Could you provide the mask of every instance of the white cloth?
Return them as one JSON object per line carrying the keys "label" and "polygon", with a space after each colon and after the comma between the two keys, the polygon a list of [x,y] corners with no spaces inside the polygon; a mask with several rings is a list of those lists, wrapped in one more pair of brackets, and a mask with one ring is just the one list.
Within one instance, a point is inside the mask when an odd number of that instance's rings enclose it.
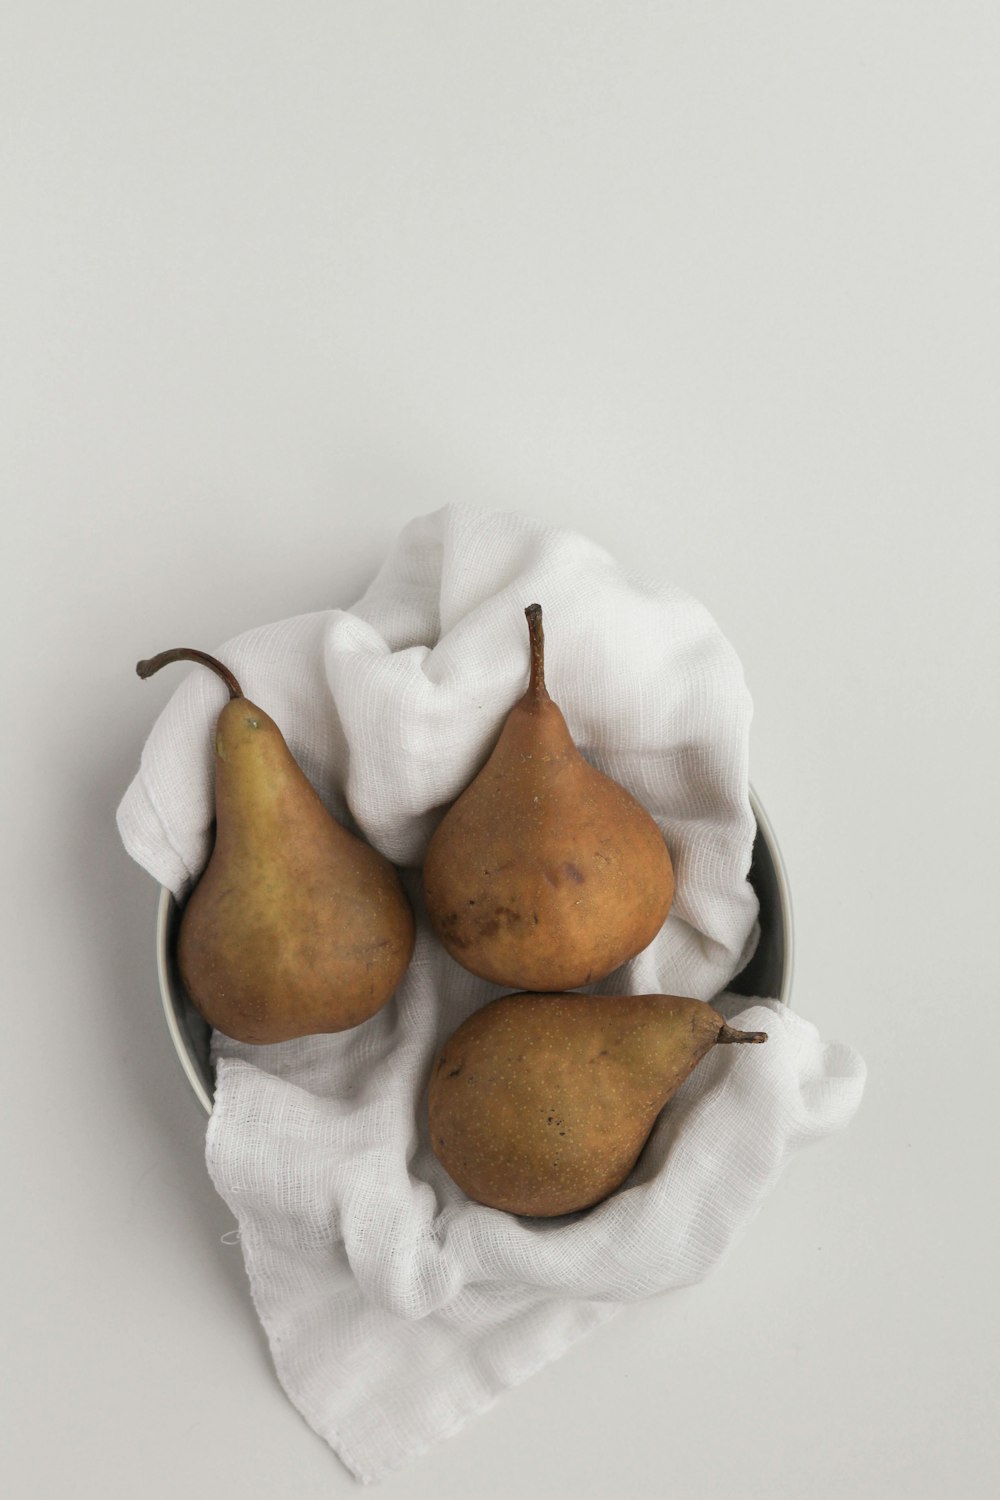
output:
{"label": "white cloth", "polygon": [[[738,659],[705,609],[679,590],[629,575],[588,539],[517,516],[452,505],[407,525],[366,594],[350,611],[329,610],[258,628],[219,649],[248,696],[276,719],[300,764],[331,808],[400,866],[418,917],[417,949],[401,989],[384,1010],[354,1031],[255,1048],[213,1035],[217,1095],[207,1134],[207,1168],[237,1219],[254,1298],[286,1394],[359,1479],[376,1480],[445,1436],[627,1302],[702,1279],[757,1208],[792,1149],[845,1125],[860,1102],[864,1062],[777,1002],[721,997],[719,1009],[771,1037],[763,1048],[714,1048],[662,1115],[633,1175],[616,1195],[587,1213],[553,1221],[523,1220],[467,1201],[427,1146],[424,1091],[435,1049],[466,1015],[503,990],[471,976],[442,951],[423,916],[418,867],[435,822],[481,764],[528,676],[526,604],[543,604],[548,686],[586,757],[631,789],[655,816],[673,856],[678,886],[669,921],[647,950],[593,990],[718,996],[751,955],[757,938],[757,900],[746,880],[755,825],[748,801],[749,698]],[[192,667],[155,723],[117,818],[126,849],[156,879],[181,896],[207,859],[212,815],[212,728],[227,691],[210,672]]]}

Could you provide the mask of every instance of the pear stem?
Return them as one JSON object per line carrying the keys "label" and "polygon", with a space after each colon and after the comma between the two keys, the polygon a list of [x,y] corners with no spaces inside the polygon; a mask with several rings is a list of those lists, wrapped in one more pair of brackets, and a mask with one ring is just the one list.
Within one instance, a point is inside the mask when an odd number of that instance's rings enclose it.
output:
{"label": "pear stem", "polygon": [[195,649],[182,647],[165,651],[149,659],[142,660],[136,664],[136,671],[140,678],[146,679],[158,671],[164,666],[179,661],[190,661],[206,666],[216,673],[227,685],[231,700],[245,697],[234,674],[219,661],[210,655]]}
{"label": "pear stem", "polygon": [[717,1043],[764,1043],[767,1039],[767,1032],[753,1032],[743,1031],[734,1029],[724,1022],[716,1039]]}
{"label": "pear stem", "polygon": [[526,607],[524,612],[528,623],[530,642],[530,671],[529,682],[526,696],[536,702],[549,699],[544,679],[544,637],[542,621],[542,608],[540,604],[534,603]]}

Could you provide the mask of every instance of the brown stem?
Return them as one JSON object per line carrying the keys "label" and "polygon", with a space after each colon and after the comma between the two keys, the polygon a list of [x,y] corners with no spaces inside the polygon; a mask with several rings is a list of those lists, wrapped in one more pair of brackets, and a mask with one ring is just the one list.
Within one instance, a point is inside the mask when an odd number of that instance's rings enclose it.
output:
{"label": "brown stem", "polygon": [[216,673],[226,684],[229,690],[231,700],[244,697],[241,687],[233,673],[219,661],[210,655],[195,649],[182,647],[169,650],[137,663],[136,670],[140,678],[146,679],[166,665],[180,661],[190,661],[206,666]]}
{"label": "brown stem", "polygon": [[526,696],[537,702],[548,698],[544,677],[544,638],[542,620],[542,606],[534,602],[525,608],[525,615],[528,623],[530,642],[530,671],[529,682]]}
{"label": "brown stem", "polygon": [[751,1032],[743,1031],[729,1027],[728,1024],[724,1023],[716,1039],[718,1043],[764,1043],[767,1039],[767,1032]]}

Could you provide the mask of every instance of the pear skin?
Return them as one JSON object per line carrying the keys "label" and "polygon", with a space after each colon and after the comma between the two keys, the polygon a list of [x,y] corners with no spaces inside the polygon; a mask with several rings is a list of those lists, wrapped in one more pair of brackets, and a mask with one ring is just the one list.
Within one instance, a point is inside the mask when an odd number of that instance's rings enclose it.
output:
{"label": "pear skin", "polygon": [[765,1042],[767,1033],[735,1031],[710,1005],[691,998],[660,995],[618,996],[575,994],[518,993],[502,997],[476,1010],[450,1037],[435,1058],[429,1086],[428,1115],[432,1150],[453,1180],[474,1201],[518,1215],[548,1217],[579,1211],[600,1202],[620,1186],[634,1166],[663,1107],[716,1043]]}
{"label": "pear skin", "polygon": [[536,604],[526,608],[531,644],[530,680],[526,694],[512,707],[488,762],[444,816],[429,842],[422,875],[429,920],[444,947],[467,970],[494,983],[526,990],[562,991],[597,982],[648,945],[666,921],[674,891],[673,867],[663,836],[647,810],[622,786],[587,763],[575,745],[561,711],[545,689],[541,608]]}
{"label": "pear skin", "polygon": [[333,819],[293,757],[275,721],[244,696],[231,672],[206,654],[182,648],[138,664],[137,670],[144,678],[169,661],[195,659],[217,671],[229,685],[230,699],[218,717],[215,734],[215,839],[211,855],[184,908],[179,925],[177,956],[181,977],[196,1008],[211,1025],[238,1041],[264,1045],[310,1034],[347,1030],[367,1020],[391,998],[406,971],[414,947],[415,920],[395,869],[387,859]]}

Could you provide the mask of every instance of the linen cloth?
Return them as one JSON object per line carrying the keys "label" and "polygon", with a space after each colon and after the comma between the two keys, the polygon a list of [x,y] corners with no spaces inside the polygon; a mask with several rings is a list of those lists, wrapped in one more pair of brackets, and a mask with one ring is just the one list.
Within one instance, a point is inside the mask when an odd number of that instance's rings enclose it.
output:
{"label": "linen cloth", "polygon": [[[848,1046],[823,1042],[814,1027],[769,996],[750,1001],[723,993],[751,956],[758,937],[756,896],[747,881],[755,825],[748,798],[749,697],[738,658],[705,608],[679,589],[628,573],[588,538],[516,515],[451,505],[405,526],[369,589],[350,610],[325,610],[253,629],[218,649],[248,697],[271,715],[331,812],[398,864],[417,917],[417,949],[399,992],[381,1012],[353,1031],[254,1048],[213,1033],[216,1093],[206,1137],[207,1170],[236,1217],[253,1296],[285,1393],[360,1481],[377,1480],[438,1441],[615,1312],[617,1306],[704,1278],[759,1206],[792,1150],[846,1125],[861,1099],[865,1064]],[[769,1031],[765,1047],[713,1049],[664,1112],[624,1188],[590,1211],[553,1220],[525,1220],[469,1202],[432,1156],[425,1123],[427,1082],[435,1050],[467,1014],[504,991],[463,971],[435,941],[422,907],[419,868],[431,831],[491,751],[506,713],[527,686],[526,604],[538,601],[544,612],[547,684],[585,757],[633,791],[657,820],[674,860],[677,888],[669,919],[649,948],[590,991],[684,994],[711,1001],[740,1026]],[[204,866],[211,846],[213,727],[227,690],[211,672],[192,667],[155,723],[117,817],[127,851],[181,899]]]}

